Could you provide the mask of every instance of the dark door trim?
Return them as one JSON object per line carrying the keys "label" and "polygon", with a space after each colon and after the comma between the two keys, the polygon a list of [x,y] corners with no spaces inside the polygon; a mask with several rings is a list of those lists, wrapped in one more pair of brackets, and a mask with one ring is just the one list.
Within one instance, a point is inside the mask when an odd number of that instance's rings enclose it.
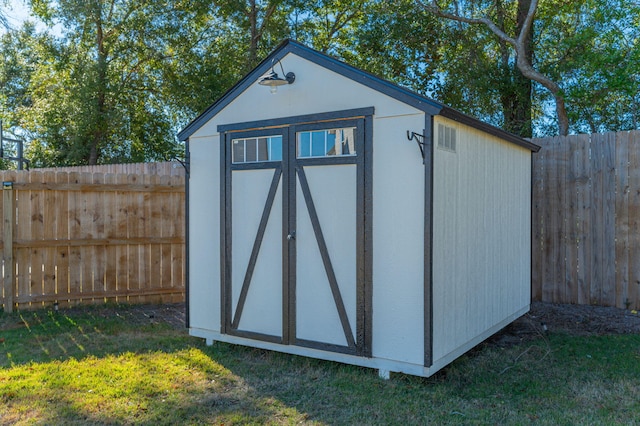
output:
{"label": "dark door trim", "polygon": [[423,132],[424,138],[424,164],[425,170],[424,185],[425,189],[424,226],[424,315],[423,321],[424,331],[424,367],[430,367],[433,363],[433,254],[432,250],[433,242],[433,175],[434,151],[433,116],[425,113],[425,127]]}
{"label": "dark door trim", "polygon": [[[335,352],[347,353],[368,357],[372,357],[372,203],[373,107],[358,109],[218,126],[220,131],[221,191],[221,294],[221,333],[284,344],[292,344]],[[304,169],[310,166],[355,164],[356,168],[356,323],[350,324],[322,231]],[[346,340],[348,346],[342,346],[296,338],[296,245],[295,236],[296,220],[296,196],[302,196],[309,212],[313,229]],[[274,336],[237,329],[240,321],[256,262],[279,185],[282,189],[282,336]],[[245,275],[235,313],[232,306],[231,296],[232,170],[274,169],[274,173]],[[319,130],[345,126],[356,127],[356,155],[348,156],[296,158],[296,131]],[[282,161],[254,163],[231,164],[231,139],[267,135],[283,135]],[[300,182],[301,194],[297,195],[297,182]]]}
{"label": "dark door trim", "polygon": [[[281,135],[283,147],[287,144],[288,135],[285,128],[245,132],[227,133],[220,133],[221,148],[221,207],[220,211],[221,223],[221,283],[220,287],[221,307],[221,333],[276,343],[287,343],[284,336],[277,336],[238,329],[256,263],[278,188],[281,184],[283,172],[283,161],[269,161],[250,163],[232,163],[232,150],[231,145],[232,139],[248,137],[272,136]],[[237,305],[234,313],[231,299],[232,255],[232,172],[243,170],[267,170],[273,169],[274,173],[260,221],[243,281]]]}

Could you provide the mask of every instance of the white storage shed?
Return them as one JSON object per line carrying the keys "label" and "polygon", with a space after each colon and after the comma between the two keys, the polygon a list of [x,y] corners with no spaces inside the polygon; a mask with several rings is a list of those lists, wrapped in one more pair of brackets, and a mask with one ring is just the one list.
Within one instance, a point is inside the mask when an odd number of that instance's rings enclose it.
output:
{"label": "white storage shed", "polygon": [[187,190],[188,216],[188,327],[193,336],[295,354],[374,368],[384,377],[393,371],[428,377],[529,310],[531,269],[531,159],[538,146],[288,39],[242,80],[178,134],[186,143],[190,171]]}

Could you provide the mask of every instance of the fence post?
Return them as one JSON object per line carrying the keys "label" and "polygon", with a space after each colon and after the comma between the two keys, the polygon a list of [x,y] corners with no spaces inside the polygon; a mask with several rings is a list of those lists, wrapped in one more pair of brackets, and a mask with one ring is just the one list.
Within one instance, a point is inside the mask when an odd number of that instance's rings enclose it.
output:
{"label": "fence post", "polygon": [[15,269],[13,255],[13,237],[14,217],[15,213],[14,206],[13,182],[3,182],[3,251],[4,273],[3,281],[4,283],[4,311],[10,314],[13,310]]}

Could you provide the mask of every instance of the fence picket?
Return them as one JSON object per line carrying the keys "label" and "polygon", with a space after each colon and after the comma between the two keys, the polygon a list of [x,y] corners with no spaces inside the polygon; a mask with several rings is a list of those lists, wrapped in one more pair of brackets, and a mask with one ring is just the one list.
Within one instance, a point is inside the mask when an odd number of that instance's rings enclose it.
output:
{"label": "fence picket", "polygon": [[631,133],[629,148],[629,206],[628,210],[629,220],[629,253],[628,306],[633,309],[640,309],[640,202],[640,131],[635,131]]}
{"label": "fence picket", "polygon": [[[103,224],[104,228],[104,236],[108,239],[113,239],[120,238],[117,233],[118,222],[119,220],[117,206],[117,200],[121,193],[113,192],[108,193],[102,192],[102,207],[104,218]],[[104,246],[105,269],[104,273],[105,287],[105,292],[108,296],[116,293],[118,289],[117,262],[117,246],[113,245]],[[104,174],[104,182],[107,184],[117,184],[116,175],[110,173]],[[117,302],[116,296],[107,297],[107,302]]]}
{"label": "fence picket", "polygon": [[[128,246],[120,244],[116,246],[116,266],[117,288],[118,292],[125,292],[130,289],[129,276],[129,251]],[[127,239],[129,236],[128,228],[129,222],[129,193],[117,193],[116,202],[117,217],[116,222],[116,236],[121,239]],[[126,185],[128,180],[127,175],[120,174],[115,177],[117,184]],[[127,296],[116,299],[119,301],[127,301]]]}
{"label": "fence picket", "polygon": [[615,306],[625,306],[628,299],[629,257],[629,143],[629,132],[621,132],[616,135],[615,159],[616,177],[615,208],[616,219],[615,234],[615,283]]}
{"label": "fence picket", "polygon": [[[543,276],[542,272],[544,255],[544,221],[546,204],[543,203],[545,190],[545,182],[543,178],[545,169],[546,149],[543,145],[542,148],[536,155],[538,161],[532,161],[532,238],[532,283],[538,284],[542,282]],[[542,300],[542,285],[532,285],[531,296],[533,300]]]}
{"label": "fence picket", "polygon": [[[83,274],[84,272],[83,264],[85,260],[84,256],[86,252],[82,247],[69,247],[69,294],[81,294],[87,289],[82,286],[84,278]],[[68,198],[69,228],[69,236],[71,240],[83,239],[84,237],[82,230],[84,204],[81,193],[75,192],[70,192]],[[80,173],[76,172],[69,172],[69,184],[76,184],[80,182]]]}
{"label": "fence picket", "polygon": [[[90,213],[92,217],[91,232],[92,230],[92,238],[99,238],[105,234],[105,201],[104,192],[98,191],[92,191],[87,194],[87,204],[90,209]],[[92,247],[91,260],[92,288],[93,293],[100,293],[105,294],[106,290],[105,280],[106,266],[106,251],[104,245],[95,245]],[[94,184],[104,184],[104,175],[101,173],[93,173],[92,178]],[[104,303],[105,299],[103,297],[93,299],[93,303]]]}
{"label": "fence picket", "polygon": [[[146,235],[157,235],[162,237],[162,215],[161,206],[166,200],[166,194],[150,194],[150,198],[148,203],[147,219],[145,222],[147,229]],[[162,288],[162,282],[164,277],[162,275],[162,245],[153,243],[148,245],[149,269],[149,273],[148,278],[150,287],[155,289]],[[150,184],[156,185],[160,183],[160,176],[144,175]],[[162,301],[162,296],[156,296],[154,301],[158,303]]]}
{"label": "fence picket", "polygon": [[[569,172],[570,154],[566,138],[559,137],[555,146],[556,152],[556,197],[555,210],[551,213],[558,218],[555,220],[556,228],[554,242],[557,246],[555,252],[557,257],[556,258],[554,274],[555,281],[550,283],[553,287],[553,300],[558,302],[565,298],[568,286],[566,274],[566,249],[568,242],[568,223],[566,215],[558,213],[566,208],[567,204],[571,204],[567,192],[571,186],[567,184],[567,177]],[[564,283],[564,286],[553,285],[556,282]]]}
{"label": "fence picket", "polygon": [[577,138],[579,141],[579,153],[582,169],[581,178],[576,182],[577,186],[577,215],[576,220],[579,228],[578,233],[579,237],[578,242],[577,258],[578,272],[578,297],[576,301],[568,303],[590,304],[590,285],[592,269],[591,256],[592,247],[591,244],[591,210],[592,195],[591,180],[591,139],[589,135],[581,135]]}
{"label": "fence picket", "polygon": [[616,231],[616,212],[615,208],[616,182],[615,157],[616,142],[614,133],[607,133],[601,136],[603,148],[603,189],[602,200],[603,206],[602,210],[603,216],[603,232],[601,248],[602,250],[602,268],[601,266],[602,277],[599,281],[601,294],[601,298],[598,304],[608,306],[615,305],[616,299],[616,247],[615,243]]}
{"label": "fence picket", "polygon": [[[141,212],[140,214],[141,205],[144,201],[144,197],[138,194],[128,192],[125,196],[128,201],[127,207],[128,215],[128,237],[139,238],[141,234],[140,229]],[[129,290],[138,290],[140,287],[140,245],[128,245],[128,254],[129,286]],[[141,176],[132,175],[128,175],[127,183],[132,184],[138,184]],[[131,296],[129,299],[130,302],[140,302],[140,297]]]}
{"label": "fence picket", "polygon": [[[171,223],[173,219],[171,216],[171,205],[175,200],[175,194],[167,194],[156,206],[156,210],[159,214],[159,231],[161,237],[170,237],[174,236],[172,232]],[[162,279],[159,281],[158,285],[162,288],[166,286],[166,283],[172,282],[171,267],[172,263],[171,258],[172,253],[171,248],[171,244],[160,244],[160,258],[161,264],[160,266]],[[167,185],[171,183],[171,176],[165,175],[160,177],[160,184]],[[163,297],[162,301],[172,300],[170,296],[166,297]]]}
{"label": "fence picket", "polygon": [[[58,217],[53,206],[55,205],[56,195],[53,191],[42,191],[43,207],[42,213],[43,215],[43,223],[42,238],[46,240],[51,240],[56,238]],[[55,294],[56,276],[55,265],[56,255],[56,251],[55,247],[43,247],[39,249],[42,253],[43,263],[43,290],[42,294]],[[56,173],[52,171],[42,172],[42,182],[56,182]]]}
{"label": "fence picket", "polygon": [[[64,245],[55,248],[56,254],[55,260],[56,266],[55,274],[56,276],[56,289],[57,301],[61,307],[69,305],[70,283],[70,257],[71,255],[69,246]],[[55,191],[55,202],[52,206],[57,217],[56,222],[56,238],[64,241],[70,239],[69,226],[70,221],[69,200],[69,193],[66,191]],[[65,172],[57,172],[55,181],[59,184],[69,184],[69,174]]]}
{"label": "fence picket", "polygon": [[552,138],[545,143],[546,153],[546,160],[543,179],[548,183],[545,187],[547,197],[545,205],[545,210],[543,230],[544,248],[544,256],[555,261],[543,263],[542,296],[544,300],[556,301],[558,299],[557,294],[557,284],[559,280],[557,272],[559,268],[558,264],[560,257],[559,251],[561,230],[561,224],[557,212],[561,208],[558,182],[559,164],[561,160],[558,156],[559,138]]}
{"label": "fence picket", "polygon": [[[14,297],[17,293],[17,286],[15,273],[16,269],[16,260],[14,255],[13,242],[15,231],[15,208],[16,204],[15,197],[15,191],[9,187],[5,190],[3,185],[2,219],[3,251],[3,276],[2,280],[3,302],[4,312],[12,313],[15,301]],[[3,173],[3,182],[15,182],[16,177],[14,172],[10,171]]]}
{"label": "fence picket", "polygon": [[565,189],[567,208],[566,212],[567,216],[567,237],[565,243],[565,255],[566,259],[565,278],[566,288],[564,292],[564,301],[569,300],[577,304],[579,289],[578,262],[578,251],[581,237],[580,233],[581,227],[578,220],[580,200],[578,183],[583,179],[582,174],[583,170],[581,166],[583,160],[584,150],[580,149],[581,140],[574,138],[567,138],[566,142],[570,158]]}
{"label": "fence picket", "polygon": [[[172,233],[176,236],[185,237],[185,217],[184,213],[185,201],[185,197],[184,193],[174,193],[172,197],[173,201],[170,203],[172,211],[172,218],[171,222],[172,226]],[[171,257],[172,281],[182,283],[183,287],[185,284],[185,263],[186,259],[185,250],[185,244],[172,244]],[[172,176],[171,180],[173,184],[178,184],[181,180],[181,176]],[[174,293],[174,301],[178,297]]]}
{"label": "fence picket", "polygon": [[[31,264],[31,250],[27,247],[14,247],[16,263],[16,278],[18,291],[14,300],[20,301],[24,300],[28,302],[28,298],[31,293],[31,278],[30,274]],[[14,229],[14,241],[18,241],[23,240],[28,242],[31,238],[31,191],[21,191],[21,195],[17,197],[16,206],[16,225]],[[16,183],[29,183],[29,174],[19,173],[16,176]]]}
{"label": "fence picket", "polygon": [[[37,190],[31,191],[29,216],[30,220],[30,239],[34,241],[44,240],[44,192]],[[43,253],[45,249],[38,247],[32,247],[30,253],[31,258],[29,267],[30,277],[30,284],[29,295],[44,295],[44,279],[43,274],[44,258]],[[30,183],[42,183],[43,173],[32,173],[28,175]],[[26,214],[26,211],[21,214]]]}

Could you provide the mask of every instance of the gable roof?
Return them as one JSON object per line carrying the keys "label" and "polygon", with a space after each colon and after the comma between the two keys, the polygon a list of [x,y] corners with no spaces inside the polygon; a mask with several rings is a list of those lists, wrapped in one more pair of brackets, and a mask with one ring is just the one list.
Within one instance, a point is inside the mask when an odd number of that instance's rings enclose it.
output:
{"label": "gable roof", "polygon": [[276,49],[248,74],[178,133],[178,139],[183,142],[229,104],[246,89],[254,83],[271,68],[272,62],[280,60],[290,53],[294,54],[395,99],[432,115],[439,115],[470,126],[536,152],[539,151],[540,147],[525,139],[479,120],[431,99],[338,60],[293,40],[287,39],[280,44]]}

